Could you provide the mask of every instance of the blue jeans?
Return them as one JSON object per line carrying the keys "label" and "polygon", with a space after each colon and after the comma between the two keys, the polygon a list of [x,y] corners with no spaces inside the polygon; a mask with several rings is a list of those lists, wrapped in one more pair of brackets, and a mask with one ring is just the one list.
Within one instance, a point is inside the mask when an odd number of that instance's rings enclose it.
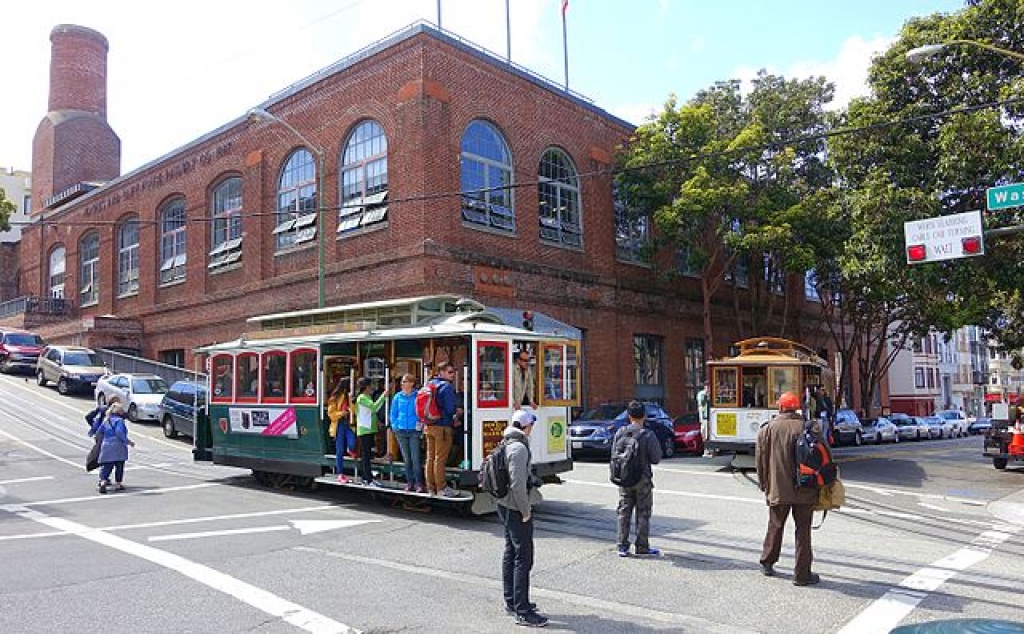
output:
{"label": "blue jeans", "polygon": [[119,461],[117,462],[102,463],[99,478],[99,482],[109,482],[111,473],[113,470],[115,477],[115,482],[118,484],[122,484],[125,466],[125,461]]}
{"label": "blue jeans", "polygon": [[414,430],[394,430],[399,444],[404,463],[405,478],[408,485],[423,486],[424,482],[422,469],[421,446],[422,433]]}
{"label": "blue jeans", "polygon": [[336,433],[336,474],[341,475],[343,472],[344,458],[349,448],[355,448],[355,437],[350,427],[346,424],[339,424]]}
{"label": "blue jeans", "polygon": [[519,616],[531,612],[529,595],[530,575],[534,559],[533,528],[533,519],[523,523],[523,516],[519,511],[497,504],[496,508],[504,526],[505,546],[502,563],[503,594],[506,606],[511,607]]}

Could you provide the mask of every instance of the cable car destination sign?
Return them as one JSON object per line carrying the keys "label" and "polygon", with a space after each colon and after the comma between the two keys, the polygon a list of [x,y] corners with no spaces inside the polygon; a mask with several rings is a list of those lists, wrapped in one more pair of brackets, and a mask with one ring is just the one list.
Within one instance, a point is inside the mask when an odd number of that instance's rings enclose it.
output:
{"label": "cable car destination sign", "polygon": [[984,255],[984,243],[981,211],[972,211],[920,220],[905,222],[904,227],[907,263],[911,264],[949,260]]}

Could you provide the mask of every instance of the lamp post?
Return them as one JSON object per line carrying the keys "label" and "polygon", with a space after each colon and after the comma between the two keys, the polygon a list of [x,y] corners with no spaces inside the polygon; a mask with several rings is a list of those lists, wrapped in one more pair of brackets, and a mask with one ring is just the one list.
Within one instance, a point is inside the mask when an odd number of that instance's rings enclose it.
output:
{"label": "lamp post", "polygon": [[279,124],[287,129],[300,139],[302,143],[316,153],[318,158],[317,175],[317,195],[318,199],[317,220],[318,266],[318,308],[323,308],[325,304],[325,241],[324,236],[325,226],[324,217],[325,205],[324,201],[325,191],[325,153],[323,149],[311,142],[291,124],[261,108],[252,108],[248,113],[250,120],[262,120]]}
{"label": "lamp post", "polygon": [[1024,54],[975,40],[965,39],[955,39],[943,43],[922,45],[907,51],[905,55],[907,60],[913,62],[917,62],[935,55],[948,46],[955,45],[964,45],[975,46],[1000,54],[1024,61]]}

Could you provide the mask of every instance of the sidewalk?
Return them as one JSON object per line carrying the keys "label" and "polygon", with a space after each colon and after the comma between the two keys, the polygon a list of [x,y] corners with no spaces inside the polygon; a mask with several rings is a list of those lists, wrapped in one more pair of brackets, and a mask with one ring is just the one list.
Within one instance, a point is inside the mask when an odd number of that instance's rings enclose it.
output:
{"label": "sidewalk", "polygon": [[990,514],[999,519],[1006,522],[1017,526],[1024,527],[1024,488],[1001,499],[989,503],[987,507]]}

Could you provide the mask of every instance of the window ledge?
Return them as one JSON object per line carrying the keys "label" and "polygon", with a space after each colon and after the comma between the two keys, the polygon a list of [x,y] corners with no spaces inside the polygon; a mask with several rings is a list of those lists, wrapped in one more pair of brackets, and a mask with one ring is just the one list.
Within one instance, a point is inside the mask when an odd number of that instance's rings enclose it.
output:
{"label": "window ledge", "polygon": [[183,276],[178,278],[159,284],[159,288],[165,288],[185,284],[187,280],[187,278]]}
{"label": "window ledge", "polygon": [[512,231],[497,229],[488,225],[484,225],[464,220],[461,221],[462,226],[468,228],[484,233],[509,238],[517,238],[518,236],[515,230]]}
{"label": "window ledge", "polygon": [[371,233],[385,229],[389,227],[389,222],[385,219],[384,221],[373,223],[351,230],[336,234],[336,241],[342,241],[351,238]]}
{"label": "window ledge", "polygon": [[634,266],[647,269],[652,269],[652,264],[639,260],[627,259],[616,257],[616,262],[620,264]]}
{"label": "window ledge", "polygon": [[568,251],[580,253],[585,253],[585,248],[582,246],[578,246],[568,245],[561,242],[558,242],[541,238],[539,242],[543,245]]}
{"label": "window ledge", "polygon": [[208,275],[215,275],[231,271],[242,268],[243,264],[241,261],[237,261],[237,262],[230,264],[218,267],[212,269],[208,269]]}
{"label": "window ledge", "polygon": [[310,250],[315,250],[319,242],[315,239],[307,243],[303,243],[297,246],[290,246],[286,248],[275,251],[274,257],[287,256]]}
{"label": "window ledge", "polygon": [[136,288],[136,290],[130,291],[116,296],[116,299],[123,299],[138,296],[139,292]]}

